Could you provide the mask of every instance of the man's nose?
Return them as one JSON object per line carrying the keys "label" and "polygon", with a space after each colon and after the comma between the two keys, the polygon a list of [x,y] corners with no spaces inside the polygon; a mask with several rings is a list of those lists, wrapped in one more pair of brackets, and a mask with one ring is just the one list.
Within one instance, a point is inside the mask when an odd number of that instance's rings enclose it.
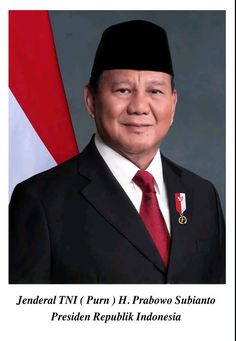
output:
{"label": "man's nose", "polygon": [[133,115],[131,114],[142,115],[148,115],[148,114],[150,110],[149,106],[148,99],[145,93],[144,93],[137,91],[138,92],[134,92],[131,97],[129,103],[127,107],[127,110],[128,114]]}

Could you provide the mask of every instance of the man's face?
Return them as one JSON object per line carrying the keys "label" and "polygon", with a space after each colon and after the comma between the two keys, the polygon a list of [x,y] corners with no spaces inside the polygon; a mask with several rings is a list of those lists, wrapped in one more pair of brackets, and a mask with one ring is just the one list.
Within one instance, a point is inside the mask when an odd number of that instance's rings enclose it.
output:
{"label": "man's face", "polygon": [[155,154],[161,142],[167,133],[173,120],[177,97],[176,92],[171,89],[171,76],[162,72],[146,71],[124,70],[109,70],[103,72],[100,78],[98,88],[95,93],[87,86],[85,89],[85,100],[87,108],[90,113],[95,119],[98,132],[105,143],[119,153],[127,157],[134,155],[141,157],[145,155],[152,158]]}

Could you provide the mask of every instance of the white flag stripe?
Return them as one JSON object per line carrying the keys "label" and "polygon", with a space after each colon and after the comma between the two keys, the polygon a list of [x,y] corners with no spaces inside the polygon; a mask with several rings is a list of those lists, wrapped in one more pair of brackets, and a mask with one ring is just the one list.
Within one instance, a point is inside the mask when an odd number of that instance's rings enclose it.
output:
{"label": "white flag stripe", "polygon": [[183,213],[186,209],[186,197],[185,193],[180,193],[180,197],[181,207],[181,213]]}
{"label": "white flag stripe", "polygon": [[10,197],[16,184],[34,175],[57,165],[54,159],[45,146],[39,137],[11,91],[9,89],[9,139],[10,143],[9,150],[9,195]]}

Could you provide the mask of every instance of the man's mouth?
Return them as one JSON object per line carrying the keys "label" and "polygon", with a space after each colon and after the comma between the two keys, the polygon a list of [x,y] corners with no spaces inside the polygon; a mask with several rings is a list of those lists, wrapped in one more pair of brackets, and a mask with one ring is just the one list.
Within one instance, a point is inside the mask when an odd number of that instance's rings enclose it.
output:
{"label": "man's mouth", "polygon": [[153,125],[149,123],[139,123],[131,122],[129,123],[122,123],[122,125],[129,127],[135,127],[139,128],[140,126],[140,128],[145,127],[149,127]]}

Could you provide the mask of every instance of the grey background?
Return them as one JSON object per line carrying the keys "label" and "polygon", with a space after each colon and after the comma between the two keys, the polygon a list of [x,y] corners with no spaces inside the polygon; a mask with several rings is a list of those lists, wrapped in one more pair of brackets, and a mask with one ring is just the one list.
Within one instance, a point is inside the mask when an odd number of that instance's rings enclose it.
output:
{"label": "grey background", "polygon": [[214,183],[220,195],[223,208],[225,211],[225,11],[49,11],[59,63],[74,128],[80,151],[85,147],[95,129],[94,122],[87,114],[83,100],[83,87],[88,81],[97,45],[104,29],[110,25],[126,20],[139,19],[149,20],[165,28],[168,34],[175,74],[175,79],[178,96],[178,101],[174,123],[161,147],[162,152],[172,160]]}

